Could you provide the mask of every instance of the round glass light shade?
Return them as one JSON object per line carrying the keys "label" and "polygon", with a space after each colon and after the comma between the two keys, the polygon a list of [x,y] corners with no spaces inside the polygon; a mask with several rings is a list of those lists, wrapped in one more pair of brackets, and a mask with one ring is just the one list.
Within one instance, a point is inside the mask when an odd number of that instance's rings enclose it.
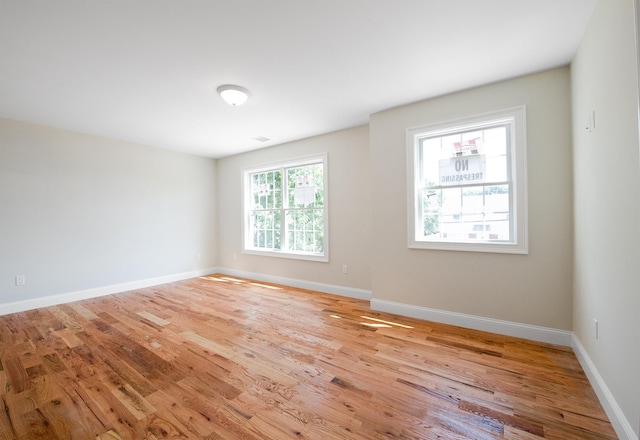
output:
{"label": "round glass light shade", "polygon": [[233,106],[239,106],[243,104],[249,97],[249,91],[241,86],[231,85],[221,85],[217,90],[220,95],[224,101]]}

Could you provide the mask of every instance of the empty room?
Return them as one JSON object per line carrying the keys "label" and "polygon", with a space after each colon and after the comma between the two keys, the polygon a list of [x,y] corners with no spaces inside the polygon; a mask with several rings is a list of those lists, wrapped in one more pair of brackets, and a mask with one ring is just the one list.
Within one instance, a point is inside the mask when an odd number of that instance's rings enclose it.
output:
{"label": "empty room", "polygon": [[0,405],[0,439],[475,439],[640,439],[640,0],[0,0]]}

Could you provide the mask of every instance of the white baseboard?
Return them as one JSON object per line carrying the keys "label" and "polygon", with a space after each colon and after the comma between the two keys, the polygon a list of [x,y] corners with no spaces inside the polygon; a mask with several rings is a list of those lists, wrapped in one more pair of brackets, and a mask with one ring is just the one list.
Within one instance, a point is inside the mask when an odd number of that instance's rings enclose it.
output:
{"label": "white baseboard", "polygon": [[383,300],[371,299],[371,305],[372,309],[410,317],[494,333],[565,346],[571,346],[571,338],[572,332],[568,331],[519,323],[435,309]]}
{"label": "white baseboard", "polygon": [[617,403],[614,397],[608,388],[604,380],[599,373],[595,365],[591,360],[583,346],[575,334],[572,334],[572,347],[596,394],[620,440],[639,440],[639,437],[634,432],[633,428]]}
{"label": "white baseboard", "polygon": [[368,290],[335,285],[314,282],[297,279],[283,277],[264,274],[238,270],[225,268],[218,268],[218,272],[226,275],[249,279],[276,284],[280,284],[293,287],[338,295],[357,299],[370,300],[372,296],[372,292]]}
{"label": "white baseboard", "polygon": [[8,314],[44,307],[56,305],[128,291],[187,279],[210,274],[217,272],[218,268],[208,268],[153,278],[106,286],[56,295],[47,296],[0,304],[0,316]]}

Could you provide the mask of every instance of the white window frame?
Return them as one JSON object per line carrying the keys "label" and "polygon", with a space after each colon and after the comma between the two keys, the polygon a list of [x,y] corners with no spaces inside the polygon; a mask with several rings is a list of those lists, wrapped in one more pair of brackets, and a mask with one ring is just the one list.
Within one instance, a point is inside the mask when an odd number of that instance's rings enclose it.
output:
{"label": "white window frame", "polygon": [[[523,254],[528,254],[527,207],[527,157],[526,134],[526,106],[517,107],[453,120],[406,129],[407,155],[407,196],[408,218],[408,247],[418,249]],[[491,240],[483,241],[472,241],[441,238],[425,238],[419,237],[422,226],[419,188],[421,187],[420,178],[420,160],[419,151],[421,139],[450,134],[498,122],[509,122],[511,129],[511,140],[508,155],[508,171],[510,190],[509,196],[510,220],[510,240],[500,241]]]}
{"label": "white window frame", "polygon": [[[329,262],[329,199],[328,176],[328,153],[314,155],[285,161],[271,163],[243,169],[242,174],[243,206],[243,229],[242,233],[243,253],[265,256],[325,262]],[[286,243],[287,237],[286,230],[286,218],[284,214],[288,200],[284,190],[286,183],[286,174],[285,169],[316,164],[323,164],[323,222],[324,228],[323,235],[323,253],[315,253],[286,250]],[[278,250],[256,248],[252,246],[252,233],[250,225],[250,214],[252,210],[251,189],[251,174],[264,172],[282,170],[282,186],[283,190],[282,199],[283,206],[279,209],[283,212],[282,217],[281,235],[284,249]]]}

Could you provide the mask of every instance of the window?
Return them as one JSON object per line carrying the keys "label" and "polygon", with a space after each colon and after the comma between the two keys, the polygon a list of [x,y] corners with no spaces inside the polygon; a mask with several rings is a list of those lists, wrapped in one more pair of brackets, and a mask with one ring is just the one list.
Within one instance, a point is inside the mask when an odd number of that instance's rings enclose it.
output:
{"label": "window", "polygon": [[414,248],[487,252],[527,253],[526,208],[526,156],[525,107],[511,109],[451,122],[407,129],[409,247]]}
{"label": "window", "polygon": [[244,248],[246,252],[276,256],[324,261],[328,261],[327,192],[326,154],[318,156],[246,170],[244,172],[244,187],[245,207]]}

